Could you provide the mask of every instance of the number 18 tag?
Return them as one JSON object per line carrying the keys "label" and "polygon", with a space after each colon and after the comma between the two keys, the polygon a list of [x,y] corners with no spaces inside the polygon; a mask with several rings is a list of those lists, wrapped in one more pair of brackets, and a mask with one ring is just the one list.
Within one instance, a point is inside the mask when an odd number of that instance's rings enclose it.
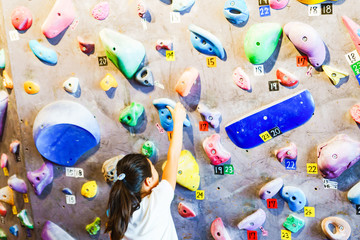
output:
{"label": "number 18 tag", "polygon": [[308,15],[311,16],[320,16],[321,14],[321,6],[320,4],[317,4],[313,5],[308,5]]}

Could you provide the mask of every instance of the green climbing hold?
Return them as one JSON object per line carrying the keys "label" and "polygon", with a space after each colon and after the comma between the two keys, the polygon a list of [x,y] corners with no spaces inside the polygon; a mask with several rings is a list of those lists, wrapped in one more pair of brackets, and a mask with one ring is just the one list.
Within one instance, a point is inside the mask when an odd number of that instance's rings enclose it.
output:
{"label": "green climbing hold", "polygon": [[24,209],[20,211],[21,212],[17,214],[18,219],[19,218],[22,225],[30,229],[34,229],[34,225],[32,220],[30,216],[28,214],[26,209]]}
{"label": "green climbing hold", "polygon": [[249,61],[253,64],[262,64],[268,60],[274,52],[276,48],[281,37],[282,31],[281,25],[276,23],[258,23],[260,24],[255,24],[251,26],[247,33],[245,37],[244,45],[245,53]]}
{"label": "green climbing hold", "polygon": [[304,225],[305,223],[305,221],[291,214],[287,217],[286,221],[283,224],[284,227],[290,231],[294,233],[298,232]]}
{"label": "green climbing hold", "polygon": [[97,235],[100,230],[101,225],[101,221],[99,217],[96,217],[95,221],[87,225],[86,226],[86,231],[91,235]]}
{"label": "green climbing hold", "polygon": [[137,125],[140,117],[143,113],[144,111],[144,107],[143,105],[138,103],[132,102],[130,106],[128,106],[121,112],[119,120],[122,123],[126,124],[131,127],[133,127]]}
{"label": "green climbing hold", "polygon": [[150,141],[147,141],[143,144],[142,149],[142,154],[147,157],[149,158],[153,156],[156,151],[155,145],[154,143]]}
{"label": "green climbing hold", "polygon": [[0,228],[0,240],[7,240],[7,236],[4,230]]}
{"label": "green climbing hold", "polygon": [[113,30],[105,28],[100,31],[99,35],[104,48],[106,52],[107,56],[114,64],[128,79],[132,78],[139,69],[141,64],[145,57],[145,49],[142,43],[125,35]]}

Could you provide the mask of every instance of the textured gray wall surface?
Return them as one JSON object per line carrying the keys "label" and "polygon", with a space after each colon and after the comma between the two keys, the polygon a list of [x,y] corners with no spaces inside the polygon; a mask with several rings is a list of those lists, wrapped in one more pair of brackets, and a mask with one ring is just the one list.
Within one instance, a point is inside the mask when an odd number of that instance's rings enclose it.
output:
{"label": "textured gray wall surface", "polygon": [[[267,182],[277,177],[283,177],[285,185],[297,186],[305,192],[309,206],[315,207],[316,213],[315,218],[305,218],[303,212],[294,214],[305,219],[305,227],[298,233],[293,235],[293,239],[325,239],[319,223],[327,216],[341,216],[352,226],[352,239],[360,239],[359,216],[346,197],[347,191],[360,179],[360,164],[355,165],[336,180],[340,186],[338,190],[324,189],[321,175],[307,175],[305,163],[315,163],[317,159],[316,146],[339,134],[344,133],[359,141],[359,127],[351,118],[349,110],[359,99],[359,85],[344,56],[355,49],[341,18],[345,14],[360,24],[358,0],[337,1],[334,5],[334,14],[309,17],[307,5],[291,0],[286,8],[279,10],[271,10],[271,17],[259,17],[258,1],[247,1],[251,17],[245,26],[237,27],[228,22],[223,15],[224,1],[213,1],[197,0],[189,12],[181,15],[181,23],[170,23],[171,6],[167,0],[146,1],[151,14],[151,22],[147,22],[145,26],[137,15],[136,0],[109,0],[110,14],[106,20],[98,21],[91,16],[91,10],[98,0],[74,1],[76,7],[78,24],[68,28],[58,43],[50,43],[41,32],[41,27],[55,1],[26,0],[2,0],[2,7],[15,91],[27,171],[38,169],[44,160],[36,149],[32,135],[32,127],[35,117],[42,107],[56,100],[71,100],[82,104],[96,116],[101,128],[101,144],[78,161],[74,167],[84,168],[85,178],[76,178],[65,177],[65,167],[55,166],[54,182],[38,197],[30,188],[30,195],[37,239],[46,220],[52,220],[77,239],[90,239],[84,227],[98,216],[102,219],[102,233],[95,239],[109,239],[103,232],[107,218],[105,213],[110,187],[103,179],[101,167],[105,160],[119,154],[139,152],[144,140],[152,140],[158,146],[156,165],[159,171],[166,156],[169,143],[167,135],[159,133],[155,125],[160,122],[157,111],[152,104],[153,99],[164,97],[183,102],[193,126],[185,129],[183,147],[193,153],[200,167],[201,182],[200,189],[205,191],[205,200],[195,200],[195,193],[177,185],[171,208],[179,239],[211,239],[210,226],[215,217],[221,217],[232,239],[247,239],[246,231],[236,229],[237,222],[261,207],[268,214],[264,227],[269,233],[269,237],[263,237],[258,229],[259,239],[280,239],[282,224],[291,212],[287,204],[277,194],[279,208],[275,210],[267,209],[266,202],[258,198],[258,191]],[[303,21],[316,29],[328,47],[330,65],[350,73],[349,79],[339,87],[335,87],[323,72],[313,71],[311,76],[306,75],[307,68],[296,67],[296,56],[301,55],[285,35],[278,50],[266,64],[264,76],[254,76],[254,67],[246,58],[243,45],[246,32],[254,23],[275,22],[284,25],[291,21]],[[227,123],[262,106],[292,94],[303,89],[308,89],[313,95],[316,107],[314,116],[304,125],[271,140],[255,148],[247,150],[237,148],[226,135],[224,128]],[[142,42],[146,48],[147,60],[155,79],[165,87],[146,88],[126,79],[110,61],[107,66],[99,67],[97,57],[106,55],[98,34],[102,28],[111,28]],[[227,54],[225,62],[217,58],[217,68],[207,68],[206,56],[192,48],[188,26],[191,22],[209,31],[219,38]],[[223,146],[232,153],[231,162],[236,170],[234,175],[216,176],[202,147],[202,140],[216,132],[221,135]],[[141,103],[145,106],[146,117],[142,127],[133,133],[117,121],[121,110],[133,101]],[[10,19],[11,11],[21,4],[30,9],[34,17],[33,26],[15,41],[10,40],[9,31],[13,30]],[[222,122],[218,131],[210,128],[208,132],[200,132],[198,122],[204,120],[195,109],[200,101],[222,112]],[[174,86],[185,69],[190,66],[199,69],[200,77],[188,97],[182,98],[174,90]],[[274,150],[284,146],[293,141],[298,145],[297,171],[286,170],[274,157]],[[275,72],[280,66],[300,77],[300,83],[294,90],[280,86],[280,91],[269,92],[268,81],[276,79]],[[35,39],[58,53],[59,61],[55,66],[49,66],[39,61],[30,50],[28,41]],[[252,92],[243,91],[232,82],[232,71],[240,65],[252,80]],[[174,42],[175,62],[169,62],[155,48],[157,39],[170,39]],[[98,85],[107,72],[113,74],[119,84],[113,96],[109,97]],[[80,79],[81,95],[77,98],[62,90],[62,83],[72,75]],[[89,180],[96,180],[99,188],[97,195],[92,201],[80,195],[81,185]],[[197,217],[193,219],[182,219],[177,212],[177,205],[181,200],[193,205],[197,212]],[[88,57],[78,49],[77,35],[95,42],[95,53]],[[36,82],[42,87],[37,95],[27,95],[23,89],[23,83],[28,80]],[[60,191],[65,187],[69,187],[75,192],[77,204],[73,205],[65,204],[65,195]]]}

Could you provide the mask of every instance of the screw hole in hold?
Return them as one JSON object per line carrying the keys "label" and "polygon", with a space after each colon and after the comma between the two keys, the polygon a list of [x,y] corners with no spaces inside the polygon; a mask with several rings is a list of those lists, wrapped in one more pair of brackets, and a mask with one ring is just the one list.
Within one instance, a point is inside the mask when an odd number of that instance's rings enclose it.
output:
{"label": "screw hole in hold", "polygon": [[314,188],[316,192],[318,189],[317,187]]}
{"label": "screw hole in hold", "polygon": [[117,48],[113,47],[113,51],[116,51],[116,49]]}
{"label": "screw hole in hold", "polygon": [[231,9],[230,12],[230,13],[235,14],[241,14],[241,11],[239,11],[235,9]]}
{"label": "screw hole in hold", "polygon": [[288,78],[285,74],[283,77],[284,80],[287,80]]}
{"label": "screw hole in hold", "polygon": [[38,177],[35,178],[37,179],[35,180],[40,181],[40,178]]}
{"label": "screw hole in hold", "polygon": [[24,149],[27,151],[30,149],[26,148]]}
{"label": "screw hole in hold", "polygon": [[206,41],[204,40],[202,40],[202,44],[205,45],[206,45]]}
{"label": "screw hole in hold", "polygon": [[3,198],[7,198],[7,196],[5,195],[3,195]]}
{"label": "screw hole in hold", "polygon": [[168,116],[167,119],[170,120],[172,119],[171,116]]}
{"label": "screw hole in hold", "polygon": [[180,174],[181,176],[182,172],[181,169],[180,171],[179,169],[178,174]]}
{"label": "screw hole in hold", "polygon": [[263,119],[266,120],[267,120],[267,116],[264,116]]}
{"label": "screw hole in hold", "polygon": [[220,187],[217,187],[217,190],[220,190]]}
{"label": "screw hole in hold", "polygon": [[147,85],[149,83],[148,80],[146,80],[143,82]]}
{"label": "screw hole in hold", "polygon": [[184,209],[183,212],[186,213],[188,212]]}
{"label": "screw hole in hold", "polygon": [[265,192],[268,194],[270,194],[272,192],[268,190],[268,191]]}
{"label": "screw hole in hold", "polygon": [[58,13],[58,16],[61,16],[61,13]]}
{"label": "screw hole in hold", "polygon": [[209,51],[212,52],[213,51],[212,48],[209,48]]}
{"label": "screw hole in hold", "polygon": [[301,200],[300,202],[299,200],[299,204],[302,204]]}
{"label": "screw hole in hold", "polygon": [[64,204],[62,207],[65,208]]}
{"label": "screw hole in hold", "polygon": [[302,41],[306,42],[308,40],[306,36],[303,36],[302,39]]}
{"label": "screw hole in hold", "polygon": [[196,37],[195,35],[195,39],[198,39],[197,35]]}
{"label": "screw hole in hold", "polygon": [[254,226],[254,223],[252,222],[250,222],[250,226]]}
{"label": "screw hole in hold", "polygon": [[292,200],[296,200],[296,197],[294,196],[292,196]]}
{"label": "screw hole in hold", "polygon": [[332,77],[336,77],[336,73],[332,73],[331,75]]}
{"label": "screw hole in hold", "polygon": [[146,77],[148,73],[147,74],[147,70],[144,70],[141,74],[142,79],[143,78]]}
{"label": "screw hole in hold", "polygon": [[126,117],[128,118],[126,119],[131,120],[131,117],[129,116]]}
{"label": "screw hole in hold", "polygon": [[245,151],[248,152],[248,150]]}
{"label": "screw hole in hold", "polygon": [[260,42],[256,42],[256,45],[259,46],[260,46]]}
{"label": "screw hole in hold", "polygon": [[221,236],[220,232],[215,233],[218,235],[216,236]]}

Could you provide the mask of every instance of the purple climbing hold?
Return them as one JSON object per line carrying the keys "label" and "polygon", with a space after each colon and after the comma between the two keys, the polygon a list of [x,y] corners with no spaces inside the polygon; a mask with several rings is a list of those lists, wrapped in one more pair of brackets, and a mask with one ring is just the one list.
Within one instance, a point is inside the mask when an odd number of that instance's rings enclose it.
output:
{"label": "purple climbing hold", "polygon": [[41,195],[42,192],[46,186],[50,184],[53,180],[53,166],[50,162],[46,162],[38,169],[32,172],[27,172],[27,177],[30,182],[34,188],[34,190],[37,195]]}
{"label": "purple climbing hold", "polygon": [[5,123],[6,114],[8,103],[8,94],[4,91],[0,91],[0,137],[2,136]]}
{"label": "purple climbing hold", "polygon": [[257,211],[243,219],[237,226],[239,229],[243,229],[250,230],[250,231],[255,230],[260,227],[262,226],[266,219],[266,214],[264,210],[260,209],[257,210]]}
{"label": "purple climbing hold", "polygon": [[16,174],[13,174],[8,180],[8,186],[14,190],[21,193],[27,193],[27,187],[25,181],[21,179],[17,178]]}
{"label": "purple climbing hold", "polygon": [[60,227],[54,223],[50,221],[46,221],[42,230],[41,235],[42,240],[76,240],[71,236],[64,230]]}

